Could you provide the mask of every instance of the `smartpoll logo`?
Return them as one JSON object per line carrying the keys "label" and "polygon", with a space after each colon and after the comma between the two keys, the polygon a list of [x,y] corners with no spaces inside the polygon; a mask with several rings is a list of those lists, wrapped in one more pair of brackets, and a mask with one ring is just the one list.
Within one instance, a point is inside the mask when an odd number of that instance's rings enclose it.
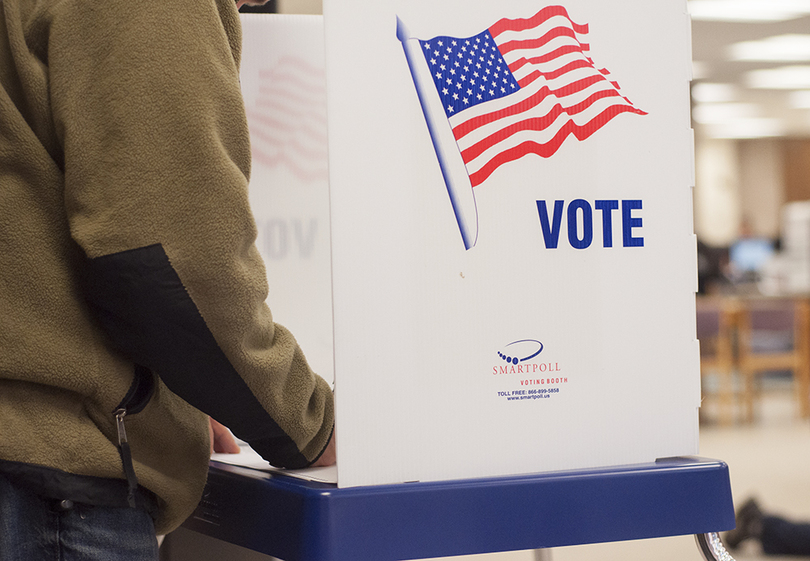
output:
{"label": "smartpoll logo", "polygon": [[[559,363],[534,360],[543,352],[545,347],[539,340],[531,339],[521,339],[507,344],[496,352],[501,360],[500,364],[493,366],[492,375],[508,375],[512,374],[523,375],[533,375],[560,372],[561,368]],[[522,380],[521,385],[526,385]]]}
{"label": "smartpoll logo", "polygon": [[598,69],[590,55],[589,25],[574,23],[563,6],[548,6],[528,19],[502,19],[473,37],[439,36],[426,41],[412,37],[402,21],[397,17],[397,36],[403,47],[465,247],[469,249],[476,244],[478,235],[478,214],[473,189],[486,181],[498,167],[531,154],[546,158],[555,154],[569,135],[583,142],[621,113],[647,115],[621,93],[619,85],[605,68]]}
{"label": "smartpoll logo", "polygon": [[[510,364],[516,365],[520,363],[526,362],[536,357],[543,351],[544,345],[539,341],[531,339],[526,339],[512,342],[506,345],[503,349],[498,351],[498,354],[501,359]],[[519,355],[527,354],[527,356],[520,358],[514,354]]]}
{"label": "smartpoll logo", "polygon": [[537,361],[544,349],[543,343],[534,339],[523,339],[509,343],[496,352],[503,363],[492,367],[492,375],[498,376],[501,387],[496,392],[498,399],[504,399],[508,401],[532,401],[560,395],[562,385],[568,385],[568,379],[563,373],[559,362]]}

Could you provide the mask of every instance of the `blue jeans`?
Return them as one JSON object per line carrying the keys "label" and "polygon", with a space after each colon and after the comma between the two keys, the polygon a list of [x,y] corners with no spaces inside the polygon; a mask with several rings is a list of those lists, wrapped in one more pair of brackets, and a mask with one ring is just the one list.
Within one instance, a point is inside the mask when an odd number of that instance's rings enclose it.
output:
{"label": "blue jeans", "polygon": [[99,507],[61,502],[56,500],[42,498],[26,488],[15,485],[0,474],[0,561],[157,561],[159,557],[157,541],[153,521],[147,512],[140,509]]}

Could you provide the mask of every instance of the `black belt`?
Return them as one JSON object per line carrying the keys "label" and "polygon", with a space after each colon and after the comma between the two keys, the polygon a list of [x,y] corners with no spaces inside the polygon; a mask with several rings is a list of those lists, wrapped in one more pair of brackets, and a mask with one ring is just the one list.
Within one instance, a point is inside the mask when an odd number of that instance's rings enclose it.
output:
{"label": "black belt", "polygon": [[[23,487],[43,498],[57,501],[61,508],[71,507],[70,502],[101,507],[124,508],[132,507],[131,500],[131,487],[126,480],[73,474],[45,466],[0,460],[0,474],[16,485]],[[157,497],[150,491],[139,486],[134,492],[134,507],[144,509],[155,521],[159,511]]]}

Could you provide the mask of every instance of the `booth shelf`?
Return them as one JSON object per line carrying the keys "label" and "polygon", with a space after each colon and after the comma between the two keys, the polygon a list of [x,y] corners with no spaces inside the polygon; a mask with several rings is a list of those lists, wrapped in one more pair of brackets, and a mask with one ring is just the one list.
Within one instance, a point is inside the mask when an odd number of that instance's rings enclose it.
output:
{"label": "booth shelf", "polygon": [[734,528],[734,512],[727,464],[719,461],[692,457],[660,459],[654,463],[496,478],[345,488],[211,461],[207,487],[199,507],[183,526],[187,529],[288,561],[388,561],[518,550],[533,550],[574,545],[695,534],[700,551],[706,559],[731,560],[716,533]]}

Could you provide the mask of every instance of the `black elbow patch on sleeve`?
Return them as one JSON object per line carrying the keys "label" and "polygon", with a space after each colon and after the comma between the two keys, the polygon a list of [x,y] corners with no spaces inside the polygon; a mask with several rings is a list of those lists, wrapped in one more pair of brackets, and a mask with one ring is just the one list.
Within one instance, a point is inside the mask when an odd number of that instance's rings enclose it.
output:
{"label": "black elbow patch on sleeve", "polygon": [[83,280],[86,299],[97,320],[116,348],[129,359],[150,369],[160,377],[169,389],[192,405],[228,426],[240,438],[251,444],[258,453],[275,466],[291,468],[305,467],[309,463],[292,440],[263,407],[222,351],[170,262],[162,246],[158,244],[87,260]]}

